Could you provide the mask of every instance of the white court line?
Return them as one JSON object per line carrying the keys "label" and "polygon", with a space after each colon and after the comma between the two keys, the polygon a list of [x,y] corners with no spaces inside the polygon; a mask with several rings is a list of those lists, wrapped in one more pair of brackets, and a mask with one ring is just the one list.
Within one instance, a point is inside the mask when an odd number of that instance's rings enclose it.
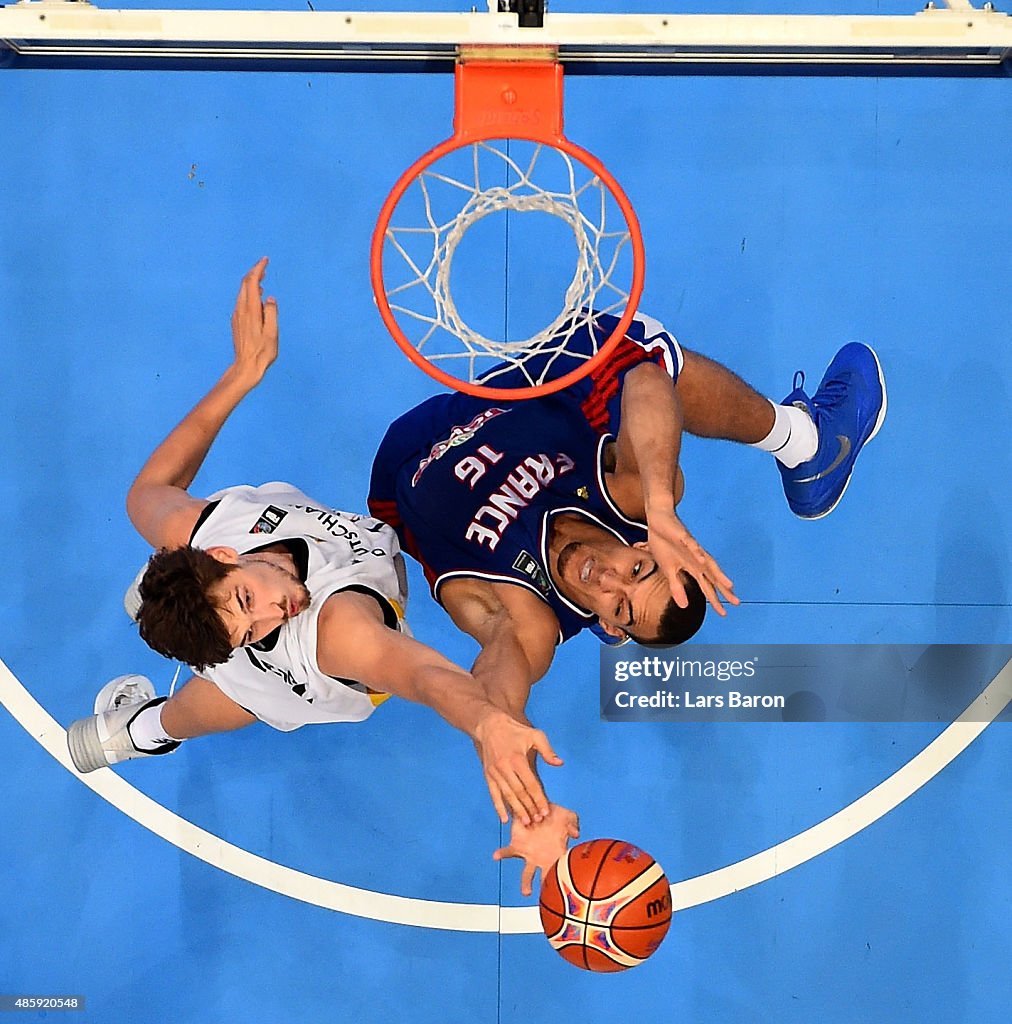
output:
{"label": "white court line", "polygon": [[[81,782],[144,827],[184,851],[239,878],[306,903],[360,917],[397,924],[458,931],[533,934],[542,931],[537,908],[438,902],[359,889],[292,869],[243,850],[185,820],[136,789],[109,768],[81,776],[70,761],[65,729],[48,714],[0,659],[0,702],[35,740]],[[780,875],[842,843],[899,805],[963,752],[1012,701],[1012,663],[1011,659],[963,714],[924,749],[891,776],[839,812],[794,837],[732,865],[672,885],[673,910],[678,911],[729,895]]]}

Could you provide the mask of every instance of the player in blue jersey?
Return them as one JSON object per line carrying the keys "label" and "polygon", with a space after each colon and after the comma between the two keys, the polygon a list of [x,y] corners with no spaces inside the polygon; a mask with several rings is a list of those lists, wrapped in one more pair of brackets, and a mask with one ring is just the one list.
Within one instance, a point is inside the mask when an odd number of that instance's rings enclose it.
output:
{"label": "player in blue jersey", "polygon": [[[780,404],[768,400],[727,369],[701,355],[685,350],[656,320],[639,314],[609,363],[557,395],[508,403],[460,394],[434,396],[396,421],[387,433],[374,461],[369,503],[372,514],[397,529],[403,548],[421,562],[434,595],[457,625],[482,647],[472,669],[494,702],[522,720],[531,686],[548,670],[557,644],[590,627],[607,639],[670,644],[686,641],[702,624],[707,602],[723,616],[722,600],[737,605],[731,581],[675,513],[685,485],[678,465],[682,433],[741,442],[775,455],[790,508],[801,518],[819,519],[833,510],[847,487],[857,455],[880,428],[886,409],[885,381],[876,355],[868,346],[852,343],[839,350],[813,397],[804,392],[804,375],[796,374],[794,391]],[[573,813],[553,805],[547,820],[530,828],[514,821],[512,843],[498,855],[525,857],[522,888],[529,893],[535,868],[552,864],[576,829]],[[520,370],[516,380],[497,375],[498,386],[523,384]]]}

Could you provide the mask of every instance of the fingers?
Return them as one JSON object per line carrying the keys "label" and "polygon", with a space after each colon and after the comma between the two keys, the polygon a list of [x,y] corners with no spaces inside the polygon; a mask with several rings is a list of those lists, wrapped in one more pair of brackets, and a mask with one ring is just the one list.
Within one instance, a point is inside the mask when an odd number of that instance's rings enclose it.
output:
{"label": "fingers", "polygon": [[267,257],[263,257],[243,276],[240,288],[239,298],[249,303],[255,302],[260,304],[262,293],[262,284],[269,261]]}
{"label": "fingers", "polygon": [[268,257],[264,256],[254,264],[244,277],[242,282],[253,281],[259,284],[262,280],[266,270],[269,261]]}
{"label": "fingers", "polygon": [[259,313],[260,333],[265,351],[272,350],[276,356],[278,337],[278,308],[276,300],[272,297],[259,307]]}
{"label": "fingers", "polygon": [[522,895],[527,896],[532,895],[534,875],[537,869],[535,864],[527,862],[522,872],[520,886]]}
{"label": "fingers", "polygon": [[562,759],[555,753],[544,731],[512,724],[521,730],[522,754],[513,740],[513,754],[495,757],[479,745],[479,754],[482,759],[486,780],[501,821],[505,822],[503,809],[507,810],[526,826],[542,821],[549,814],[550,804],[527,752],[532,750],[542,755],[546,762],[554,766],[562,765]]}
{"label": "fingers", "polygon": [[726,594],[733,589],[734,585],[732,580],[723,572],[713,557],[708,555],[708,563],[707,567],[709,575],[716,585]]}
{"label": "fingers", "polygon": [[724,616],[727,614],[713,585],[709,579],[703,574],[696,578],[700,588],[709,604],[719,615]]}
{"label": "fingers", "polygon": [[269,297],[266,301],[263,307],[263,324],[266,331],[270,334],[277,335],[278,331],[278,311],[277,300],[273,297]]}
{"label": "fingers", "polygon": [[269,297],[264,302],[262,282],[268,265],[268,257],[263,257],[244,275],[232,317],[232,330],[236,362],[250,377],[254,386],[260,380],[267,369],[276,360],[278,349],[278,306],[275,297]]}
{"label": "fingers", "polygon": [[[687,566],[685,571],[689,572],[695,579],[709,605],[721,616],[726,616],[726,610],[721,602],[721,597],[730,604],[736,606],[740,604],[740,599],[733,593],[733,583],[718,570],[716,576],[708,567],[704,572]],[[669,583],[672,596],[678,606],[684,608],[688,606],[688,598],[684,586],[676,573],[669,577]]]}
{"label": "fingers", "polygon": [[721,597],[729,604],[742,604],[742,599],[734,593],[734,585],[729,580],[725,586],[721,586],[719,579],[717,582],[717,588],[720,592]]}
{"label": "fingers", "polygon": [[689,600],[684,585],[681,580],[677,571],[668,576],[669,587],[672,597],[679,608],[688,608]]}
{"label": "fingers", "polygon": [[726,575],[712,556],[703,550],[704,559],[704,573],[711,581],[731,603],[738,603],[732,592],[734,585],[732,580]]}
{"label": "fingers", "polygon": [[525,826],[529,826],[537,810],[533,802],[528,800],[526,792],[515,784],[512,788],[506,787],[505,798],[514,816],[520,820]]}
{"label": "fingers", "polygon": [[536,801],[529,794],[516,772],[512,772],[512,778],[508,778],[506,774],[497,768],[486,768],[486,781],[501,822],[505,824],[508,818],[506,810],[526,826],[530,825],[533,817],[540,821],[541,814]]}
{"label": "fingers", "polygon": [[687,572],[695,578],[709,605],[721,616],[726,616],[726,610],[721,602],[721,597],[732,605],[740,605],[740,600],[733,592],[734,582],[725,574],[716,561],[680,523],[677,535],[668,534],[658,538],[659,546],[666,544],[670,545],[664,567],[667,576],[672,597],[680,608],[688,607],[688,596],[679,577],[680,570]]}
{"label": "fingers", "polygon": [[520,789],[520,797],[527,807],[530,814],[537,820],[543,819],[549,812],[549,802],[542,785],[536,774],[528,764],[518,775],[518,781]]}
{"label": "fingers", "polygon": [[740,600],[733,592],[733,583],[711,556],[707,555],[707,562],[705,572],[699,579],[700,585],[706,584],[704,592],[710,604],[715,607],[719,614],[727,615],[720,602],[720,595],[731,605],[740,605]]}
{"label": "fingers", "polygon": [[242,278],[239,292],[238,301],[248,300],[251,296],[255,296],[259,302],[259,290],[269,261],[268,257],[262,257]]}
{"label": "fingers", "polygon": [[540,821],[548,812],[548,801],[536,776],[525,763],[524,773],[514,772],[511,779],[501,779],[505,798],[515,815],[526,825]]}
{"label": "fingers", "polygon": [[[542,730],[537,730],[535,736],[533,747],[542,757],[546,763],[556,767],[564,765],[564,761],[556,754],[549,741],[546,734]],[[544,809],[547,813],[547,800]]]}
{"label": "fingers", "polygon": [[496,849],[493,853],[492,857],[494,861],[499,861],[512,858],[519,856],[512,846],[507,846]]}
{"label": "fingers", "polygon": [[500,788],[490,776],[486,774],[486,781],[494,807],[501,823],[506,824],[508,820],[507,808],[502,796]]}

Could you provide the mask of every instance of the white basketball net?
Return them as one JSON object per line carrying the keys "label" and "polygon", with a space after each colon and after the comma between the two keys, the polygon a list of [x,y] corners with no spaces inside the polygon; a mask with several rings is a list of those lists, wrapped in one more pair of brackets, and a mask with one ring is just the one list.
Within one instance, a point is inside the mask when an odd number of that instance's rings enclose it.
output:
{"label": "white basketball net", "polygon": [[[575,158],[554,146],[530,143],[531,153],[521,161],[506,152],[503,141],[474,143],[452,154],[470,152],[468,163],[470,182],[440,170],[440,160],[418,175],[397,206],[385,234],[384,288],[388,303],[406,337],[430,363],[451,362],[445,369],[458,378],[495,383],[494,378],[518,367],[530,386],[550,380],[558,357],[565,354],[587,361],[607,339],[593,330],[596,318],[602,314],[621,315],[628,304],[631,260],[630,232],[620,208],[606,184]],[[506,211],[550,214],[570,228],[576,244],[576,266],[557,314],[543,327],[522,340],[496,339],[474,329],[464,320],[455,301],[451,284],[454,256],[467,231],[488,216]],[[389,269],[391,248],[405,265],[408,278],[390,288],[389,283],[395,276]],[[459,210],[448,217],[435,192],[444,197],[449,190]],[[554,189],[539,185],[535,178],[545,163],[554,164],[542,177],[551,177]],[[406,204],[417,223],[397,225]],[[577,331],[593,344],[569,345]],[[505,179],[507,183],[482,187],[482,180]],[[415,194],[408,205],[404,200],[412,190]],[[489,159],[498,167],[490,174]],[[625,288],[614,280],[622,275]]]}

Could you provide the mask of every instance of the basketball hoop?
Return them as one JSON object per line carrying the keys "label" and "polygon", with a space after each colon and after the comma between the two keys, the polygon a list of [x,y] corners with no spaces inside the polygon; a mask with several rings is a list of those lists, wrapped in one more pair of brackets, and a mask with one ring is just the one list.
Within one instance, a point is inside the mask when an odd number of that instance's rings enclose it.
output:
{"label": "basketball hoop", "polygon": [[[371,279],[377,306],[392,337],[413,362],[444,385],[473,394],[502,399],[535,397],[564,389],[606,360],[625,333],[635,313],[643,285],[644,249],[637,217],[625,193],[601,161],[563,136],[562,66],[545,47],[477,48],[461,54],[456,66],[454,134],[421,157],[400,176],[381,209],[371,244]],[[480,237],[498,222],[496,214],[508,217],[503,229],[508,251],[521,247],[499,279],[484,266],[495,246],[485,246],[468,277],[466,234]],[[575,268],[558,276],[558,260],[544,267],[545,258],[566,242],[575,246]],[[505,278],[519,264],[531,277],[521,288]],[[597,323],[602,315],[609,317],[607,329]],[[521,321],[521,329],[508,329],[510,321]]]}

